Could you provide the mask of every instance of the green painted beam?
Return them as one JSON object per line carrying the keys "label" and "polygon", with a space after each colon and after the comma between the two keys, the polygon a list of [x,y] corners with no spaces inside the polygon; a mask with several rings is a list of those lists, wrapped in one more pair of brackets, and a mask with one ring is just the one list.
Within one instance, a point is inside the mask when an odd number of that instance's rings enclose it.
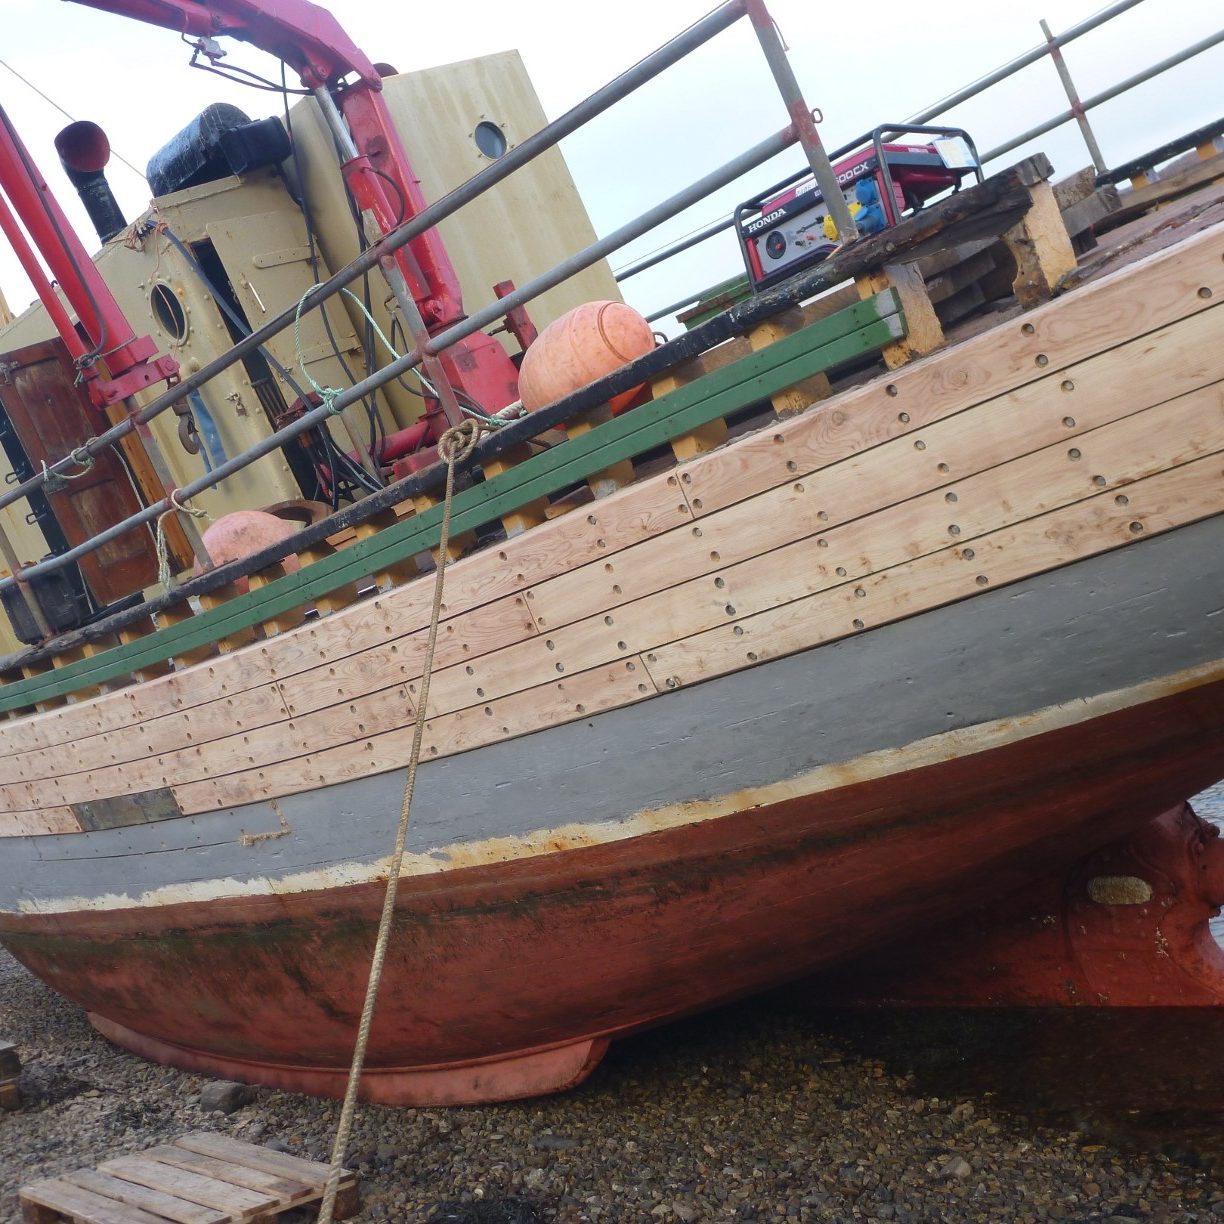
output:
{"label": "green painted beam", "polygon": [[[532,458],[489,480],[455,494],[451,531],[456,534],[494,521],[538,497],[554,493],[620,461],[640,455],[717,418],[725,416],[821,372],[881,348],[904,335],[904,321],[895,294],[888,291],[820,321],[761,350]],[[181,623],[59,669],[0,687],[0,712],[22,708],[111,680],[235,633],[437,545],[443,510],[438,506],[391,526],[369,539]]]}

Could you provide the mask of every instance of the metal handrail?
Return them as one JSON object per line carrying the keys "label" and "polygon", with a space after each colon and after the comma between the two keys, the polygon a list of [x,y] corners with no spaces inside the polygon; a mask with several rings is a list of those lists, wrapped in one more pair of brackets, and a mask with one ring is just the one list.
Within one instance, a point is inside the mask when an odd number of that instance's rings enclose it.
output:
{"label": "metal handrail", "polygon": [[[1213,47],[1224,41],[1224,28],[1184,49],[1081,102],[1074,102],[1071,108],[1038,125],[1024,133],[987,152],[983,158],[987,161],[1010,151],[1018,146],[1074,119],[1082,119],[1083,113],[1100,105]],[[1106,167],[1097,166],[1099,171],[1106,172]]]}
{"label": "metal handrail", "polygon": [[[312,289],[298,306],[283,312],[139,411],[0,496],[0,510],[41,487],[51,476],[70,471],[83,457],[95,455],[168,410],[295,321],[302,311],[318,307],[358,277],[388,260],[394,252],[453,213],[743,17],[749,16],[781,95],[794,119],[790,125],[710,174],[514,292],[455,325],[293,422],[199,479],[173,491],[178,499],[188,498],[219,483],[393,379],[544,292],[686,208],[709,192],[730,182],[799,142],[818,175],[833,172],[792,73],[779,59],[780,40],[761,0],[729,0],[447,195],[374,244],[327,281]],[[173,507],[171,494],[67,551],[33,565],[15,568],[11,576],[0,579],[0,591],[17,585],[26,599],[38,599],[28,581],[66,566],[125,532],[153,520]],[[795,111],[805,109],[807,124]],[[0,527],[0,543],[8,543]]]}
{"label": "metal handrail", "polygon": [[[1059,73],[1071,102],[1070,108],[1026,132],[984,153],[980,161],[988,162],[1041,135],[1072,120],[1079,121],[1095,164],[1098,158],[1084,112],[1108,101],[1224,41],[1223,29],[1084,101],[1078,98],[1064,65]],[[1118,0],[1094,15],[1056,35],[1049,35],[1046,41],[912,116],[910,121],[916,124],[926,124],[964,102],[977,96],[1048,55],[1060,65],[1059,49],[1137,6],[1143,0]],[[734,216],[715,222],[614,273],[618,284],[734,227]],[[700,292],[668,309],[659,310],[647,317],[652,321],[665,317],[680,308],[700,299]],[[841,153],[835,149],[829,156],[835,159]],[[799,171],[794,177],[802,178],[807,171]],[[1097,163],[1097,170],[1104,173],[1105,167]]]}

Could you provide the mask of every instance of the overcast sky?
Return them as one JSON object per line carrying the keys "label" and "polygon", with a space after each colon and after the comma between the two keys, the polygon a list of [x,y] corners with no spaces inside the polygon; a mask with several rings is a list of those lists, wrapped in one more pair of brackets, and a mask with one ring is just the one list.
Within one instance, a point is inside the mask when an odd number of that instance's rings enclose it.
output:
{"label": "overcast sky", "polygon": [[[1039,17],[1060,32],[1100,8],[1094,0],[934,0],[845,6],[805,0],[773,0],[771,6],[809,103],[823,111],[822,137],[830,148],[881,122],[903,119],[1040,42]],[[787,120],[750,27],[743,21],[561,146],[599,233],[606,233],[782,127]],[[711,8],[711,0],[619,0],[615,6],[590,6],[566,0],[463,0],[447,3],[333,0],[332,9],[370,58],[407,70],[519,47],[548,116],[556,116]],[[62,0],[0,0],[6,28],[0,56],[75,118],[91,118],[106,128],[115,150],[138,166],[209,102],[233,101],[255,117],[277,112],[277,99],[186,69],[190,51],[172,34]],[[1091,113],[1106,159],[1116,164],[1220,116],[1224,97],[1224,45]],[[1220,26],[1218,0],[1148,0],[1065,49],[1081,94],[1086,97],[1210,34]],[[1053,67],[1046,59],[944,119],[969,129],[983,151],[1067,107]],[[734,239],[725,234],[665,268],[625,281],[626,298],[646,312],[733,274],[741,267]],[[82,216],[51,145],[65,117],[0,66],[0,98],[74,221]],[[713,220],[803,163],[797,151],[783,157],[613,257],[614,267]],[[1048,152],[1061,176],[1090,161],[1072,124],[1007,157],[1008,162],[1037,147]],[[147,186],[136,174],[113,161],[110,178],[127,216],[136,216],[147,200]],[[0,239],[0,285],[14,310],[23,309],[32,292],[7,248]],[[271,74],[273,61],[231,40],[232,61]],[[89,250],[97,245],[86,221],[77,222]]]}

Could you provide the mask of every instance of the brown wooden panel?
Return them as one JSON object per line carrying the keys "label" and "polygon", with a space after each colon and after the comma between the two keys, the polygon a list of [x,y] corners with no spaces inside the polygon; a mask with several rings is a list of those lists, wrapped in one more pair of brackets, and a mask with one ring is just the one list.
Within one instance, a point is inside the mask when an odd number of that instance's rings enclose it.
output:
{"label": "brown wooden panel", "polygon": [[[0,400],[34,468],[55,462],[109,426],[104,414],[92,405],[85,390],[75,384],[75,369],[61,341],[54,340],[6,354],[6,370],[0,381]],[[96,457],[92,468],[47,497],[69,545],[74,546],[142,508],[120,458],[111,449]],[[79,560],[80,569],[96,600],[106,604],[154,583],[158,577],[156,555],[151,531],[141,526]]]}

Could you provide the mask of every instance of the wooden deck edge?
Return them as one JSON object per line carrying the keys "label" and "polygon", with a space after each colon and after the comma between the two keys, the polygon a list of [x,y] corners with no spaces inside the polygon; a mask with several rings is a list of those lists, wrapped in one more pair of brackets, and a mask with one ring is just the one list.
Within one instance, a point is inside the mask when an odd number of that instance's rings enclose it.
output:
{"label": "wooden deck edge", "polygon": [[[456,496],[452,530],[456,535],[513,512],[534,499],[684,433],[854,355],[880,349],[903,334],[904,325],[895,297],[886,293],[837,314],[593,430],[544,455],[538,455]],[[310,601],[371,572],[385,568],[436,545],[442,512],[435,507],[288,575],[136,641],[0,689],[0,712],[55,699],[171,657],[195,658],[194,652],[211,653],[216,642],[255,624],[268,624]]]}

